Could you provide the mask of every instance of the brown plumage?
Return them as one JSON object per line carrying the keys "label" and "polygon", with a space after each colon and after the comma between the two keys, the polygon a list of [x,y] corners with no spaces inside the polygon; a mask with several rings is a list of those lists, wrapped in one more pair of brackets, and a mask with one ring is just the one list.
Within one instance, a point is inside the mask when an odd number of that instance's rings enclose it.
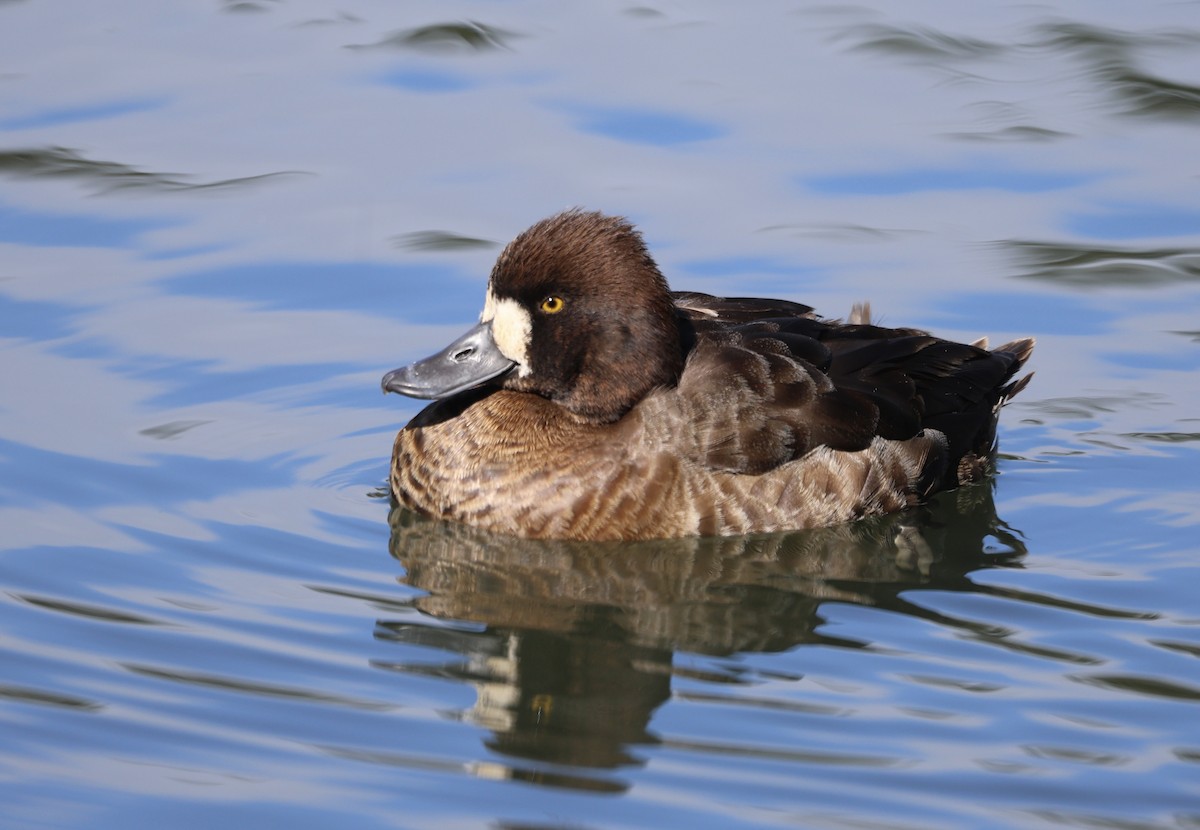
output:
{"label": "brown plumage", "polygon": [[932,492],[981,478],[994,454],[996,421],[1001,405],[1023,388],[1029,376],[1013,380],[1034,346],[1027,338],[992,349],[942,340],[921,331],[871,326],[867,308],[856,308],[849,323],[819,319],[807,306],[780,300],[716,297],[695,293],[671,293],[637,232],[623,219],[573,210],[538,223],[511,242],[493,268],[482,323],[444,352],[384,377],[384,390],[438,399],[396,436],[391,475],[393,499],[418,512],[509,534],[541,538],[630,539],[764,532],[828,525],[911,507]]}

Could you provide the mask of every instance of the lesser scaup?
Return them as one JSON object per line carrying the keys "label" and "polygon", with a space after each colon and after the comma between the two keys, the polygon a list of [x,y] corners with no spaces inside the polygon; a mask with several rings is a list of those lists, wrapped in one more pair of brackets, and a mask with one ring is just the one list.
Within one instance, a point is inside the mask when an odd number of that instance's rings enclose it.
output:
{"label": "lesser scaup", "polygon": [[877,327],[858,309],[847,322],[820,319],[808,306],[782,300],[719,297],[671,290],[635,229],[623,218],[575,210],[542,220],[506,246],[492,270],[480,323],[438,354],[385,375],[383,390],[434,401],[401,430],[395,441],[390,480],[393,500],[417,512],[517,536],[590,540],[620,540],[768,532],[828,525],[907,508],[935,491],[980,479],[994,455],[999,407],[1024,387],[1030,376],[1013,379],[1033,350],[1033,339],[1020,339],[988,351],[985,340],[969,345],[942,340],[917,329]]}

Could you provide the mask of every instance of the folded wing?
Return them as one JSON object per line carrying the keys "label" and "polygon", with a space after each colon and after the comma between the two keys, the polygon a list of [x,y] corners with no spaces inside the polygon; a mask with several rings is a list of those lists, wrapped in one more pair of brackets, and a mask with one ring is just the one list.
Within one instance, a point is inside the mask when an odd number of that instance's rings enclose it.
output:
{"label": "folded wing", "polygon": [[[985,456],[992,451],[998,406],[1021,389],[1028,378],[1009,382],[1032,351],[1032,340],[1015,341],[994,350],[943,340],[918,330],[885,328],[864,323],[847,324],[816,318],[809,307],[784,301],[713,297],[701,294],[683,294],[676,297],[690,353],[677,390],[678,402],[692,426],[691,458],[709,468],[740,473],[761,473],[803,456],[821,446],[844,451],[865,450],[876,437],[902,442],[932,428],[946,434],[952,459],[969,454]],[[864,320],[870,315],[863,310],[854,316]]]}

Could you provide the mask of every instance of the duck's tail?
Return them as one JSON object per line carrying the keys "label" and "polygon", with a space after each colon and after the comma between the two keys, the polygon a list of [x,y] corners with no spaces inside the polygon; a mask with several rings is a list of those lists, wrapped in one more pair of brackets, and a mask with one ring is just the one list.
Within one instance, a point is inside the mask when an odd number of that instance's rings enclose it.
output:
{"label": "duck's tail", "polygon": [[[1035,337],[1017,339],[990,350],[994,353],[1012,356],[1013,362],[1011,369],[1010,377],[1020,371],[1031,355],[1036,343]],[[1026,387],[1035,373],[1031,371],[1001,388],[997,405],[997,411]],[[984,337],[982,348],[987,348],[987,341]]]}
{"label": "duck's tail", "polygon": [[984,477],[992,466],[997,446],[996,433],[1000,409],[1025,388],[1034,374],[1030,372],[1016,379],[1012,379],[1021,369],[1030,357],[1035,345],[1035,338],[1023,338],[1006,343],[993,349],[988,349],[987,338],[982,338],[971,345],[987,350],[1008,363],[1004,381],[996,390],[991,412],[983,418],[976,433],[966,446],[956,450],[952,442],[951,451],[957,458],[957,463],[949,472],[945,486],[961,485],[980,480]]}

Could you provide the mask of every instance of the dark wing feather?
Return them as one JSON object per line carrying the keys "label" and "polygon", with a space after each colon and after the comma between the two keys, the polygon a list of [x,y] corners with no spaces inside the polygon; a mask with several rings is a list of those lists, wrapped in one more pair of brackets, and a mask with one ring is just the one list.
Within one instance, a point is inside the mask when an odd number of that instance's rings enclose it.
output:
{"label": "dark wing feather", "polygon": [[787,300],[737,297],[725,298],[698,292],[672,292],[672,298],[682,315],[694,321],[700,319],[723,323],[747,323],[775,317],[799,317],[812,316],[812,307]]}
{"label": "dark wing feather", "polygon": [[694,459],[710,468],[742,473],[761,473],[802,456],[822,445],[849,451],[867,448],[874,436],[879,415],[877,406],[868,397],[836,388],[825,370],[831,359],[830,353],[819,341],[793,333],[767,333],[760,322],[719,331],[701,332],[688,360],[677,390],[692,432]]}
{"label": "dark wing feather", "polygon": [[931,427],[946,434],[955,457],[971,452],[987,454],[994,439],[995,413],[1002,402],[1020,389],[1022,381],[1003,386],[1026,360],[1033,344],[1023,340],[992,350],[942,340],[916,329],[889,329],[866,324],[848,324],[816,318],[809,307],[783,301],[742,298],[724,299],[701,294],[676,294],[690,357],[677,389],[694,428],[693,458],[711,468],[744,473],[762,473],[823,446],[846,451],[864,450],[875,437],[904,441]]}

